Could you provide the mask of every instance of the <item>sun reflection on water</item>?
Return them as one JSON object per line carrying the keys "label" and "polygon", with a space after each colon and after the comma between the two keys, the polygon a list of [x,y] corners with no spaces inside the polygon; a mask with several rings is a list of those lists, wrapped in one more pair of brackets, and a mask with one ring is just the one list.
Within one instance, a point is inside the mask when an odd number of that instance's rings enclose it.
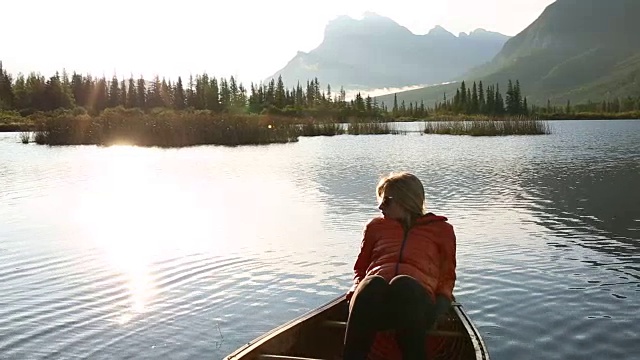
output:
{"label": "sun reflection on water", "polygon": [[161,159],[157,151],[129,146],[113,146],[103,150],[96,162],[88,187],[79,198],[75,208],[75,220],[83,230],[82,237],[100,249],[116,272],[124,275],[128,280],[129,297],[127,310],[117,315],[117,323],[124,324],[134,319],[135,315],[148,311],[158,293],[154,280],[153,263],[197,252],[225,251],[227,240],[227,228],[223,212],[216,213],[215,207],[205,207],[203,195],[209,191],[202,184],[187,188],[178,185],[179,173],[173,179],[165,173],[160,177],[154,164]]}
{"label": "sun reflection on water", "polygon": [[129,297],[126,309],[117,317],[117,323],[123,325],[134,319],[138,315],[147,312],[149,304],[152,302],[154,294],[158,293],[154,283],[149,273],[149,265],[144,263],[136,264],[130,263],[128,269],[124,263],[124,267],[120,267],[120,271],[124,272],[128,278],[128,283]]}

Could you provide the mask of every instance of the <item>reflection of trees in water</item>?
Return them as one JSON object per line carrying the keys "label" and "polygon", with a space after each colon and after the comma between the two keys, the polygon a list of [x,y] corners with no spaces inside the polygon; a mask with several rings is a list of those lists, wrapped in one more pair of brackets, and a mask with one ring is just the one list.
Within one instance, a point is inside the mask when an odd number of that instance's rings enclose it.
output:
{"label": "reflection of trees in water", "polygon": [[[640,258],[633,258],[640,250],[640,188],[640,165],[636,159],[628,159],[600,162],[596,159],[588,163],[548,164],[544,166],[536,166],[534,171],[523,175],[523,183],[531,208],[537,215],[539,224],[578,245],[613,255],[619,258],[630,257],[632,262],[639,262]],[[550,244],[556,246],[566,246],[566,244]]]}

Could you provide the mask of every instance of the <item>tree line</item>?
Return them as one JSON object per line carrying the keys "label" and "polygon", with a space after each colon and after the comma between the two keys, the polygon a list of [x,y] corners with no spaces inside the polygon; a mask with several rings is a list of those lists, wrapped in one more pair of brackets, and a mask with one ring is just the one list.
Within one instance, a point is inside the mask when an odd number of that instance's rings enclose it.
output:
{"label": "tree line", "polygon": [[0,61],[0,110],[14,110],[25,116],[40,111],[49,111],[81,107],[93,114],[97,114],[108,108],[122,107],[126,109],[135,108],[146,110],[155,108],[209,110],[215,113],[249,113],[253,114],[266,113],[282,115],[310,115],[342,118],[355,117],[379,118],[384,112],[384,106],[369,96],[364,97],[358,92],[352,100],[346,101],[346,93],[343,88],[334,93],[330,85],[321,90],[318,78],[306,82],[306,87],[300,84],[291,88],[286,88],[281,77],[268,83],[252,84],[247,88],[232,76],[228,79],[212,77],[205,73],[194,77],[190,76],[186,85],[180,76],[175,82],[156,76],[150,81],[141,77],[137,78],[120,79],[114,75],[109,81],[104,77],[96,77],[74,73],[70,75],[65,71],[47,78],[39,74],[31,73],[26,76],[20,74],[14,79],[2,66]]}
{"label": "tree line", "polygon": [[467,86],[466,82],[462,81],[453,98],[448,100],[445,93],[442,102],[437,102],[434,107],[436,113],[461,114],[477,115],[477,114],[497,116],[506,115],[529,115],[530,109],[527,103],[527,99],[522,94],[519,80],[515,80],[515,84],[509,79],[506,93],[504,98],[498,84],[489,85],[485,88],[481,80],[477,85],[475,81],[471,87]]}
{"label": "tree line", "polygon": [[342,121],[352,118],[380,119],[389,118],[425,118],[430,115],[453,114],[504,116],[584,112],[605,113],[620,113],[640,110],[640,97],[610,100],[576,105],[552,106],[549,101],[546,106],[529,106],[526,97],[522,94],[520,82],[509,80],[504,97],[498,84],[484,85],[481,81],[470,86],[463,80],[452,99],[448,99],[445,93],[442,101],[428,107],[422,102],[398,102],[396,94],[390,111],[384,103],[374,98],[357,93],[351,100],[347,100],[346,91],[341,87],[337,92],[329,85],[322,89],[317,78],[290,88],[285,87],[282,78],[273,79],[266,83],[252,84],[247,88],[232,76],[228,79],[212,77],[205,73],[190,77],[185,84],[180,76],[175,82],[156,76],[150,80],[139,77],[119,78],[115,75],[110,79],[63,71],[48,78],[36,73],[19,74],[14,78],[3,67],[0,60],[0,110],[16,111],[25,116],[41,111],[82,108],[91,114],[98,114],[108,108],[121,107],[127,109],[137,108],[146,111],[154,108],[208,110],[214,113],[230,113],[269,114],[319,117]]}

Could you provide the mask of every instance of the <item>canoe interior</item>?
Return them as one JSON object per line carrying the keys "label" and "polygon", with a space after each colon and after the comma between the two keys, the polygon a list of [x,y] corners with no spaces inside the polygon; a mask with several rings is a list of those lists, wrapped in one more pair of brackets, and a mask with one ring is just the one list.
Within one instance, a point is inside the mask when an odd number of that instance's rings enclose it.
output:
{"label": "canoe interior", "polygon": [[[344,323],[348,316],[348,304],[342,296],[325,305],[275,329],[254,340],[225,358],[225,360],[244,360],[293,359],[298,358],[332,360],[342,360],[342,354],[345,329]],[[435,331],[426,336],[425,342],[431,359],[468,360],[489,360],[486,348],[477,330],[465,313],[460,305],[456,304],[438,320]]]}

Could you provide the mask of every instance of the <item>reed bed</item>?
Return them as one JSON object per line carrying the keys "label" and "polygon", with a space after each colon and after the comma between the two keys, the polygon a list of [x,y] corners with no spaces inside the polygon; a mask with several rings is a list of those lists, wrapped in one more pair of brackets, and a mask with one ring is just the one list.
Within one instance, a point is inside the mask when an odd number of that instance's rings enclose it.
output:
{"label": "reed bed", "polygon": [[329,136],[347,134],[388,134],[397,132],[390,124],[373,122],[355,122],[344,124],[329,120],[318,121],[312,118],[302,118],[273,115],[223,114],[213,113],[207,110],[197,111],[178,111],[157,109],[147,113],[137,109],[111,108],[94,117],[82,111],[64,111],[51,114],[40,113],[32,115],[29,120],[36,124],[35,133],[28,138],[33,138],[36,143],[46,145],[98,145],[127,144],[141,146],[176,147],[211,144],[229,146],[295,142],[301,136]]}
{"label": "reed bed", "polygon": [[510,119],[497,120],[495,119],[462,121],[429,121],[424,123],[424,133],[429,134],[461,135],[480,136],[496,136],[519,135],[539,135],[550,134],[551,130],[549,124],[545,121],[534,119],[524,119],[514,118]]}
{"label": "reed bed", "polygon": [[[120,107],[107,109],[98,115],[90,115],[81,109],[56,111],[47,113],[35,113],[24,118],[24,125],[30,126],[21,128],[20,140],[24,143],[34,141],[38,144],[53,145],[98,145],[127,144],[141,146],[176,147],[199,145],[219,145],[232,146],[295,142],[302,136],[366,135],[387,134],[405,134],[412,131],[397,130],[393,123],[351,118],[348,123],[339,123],[337,118],[318,118],[306,116],[301,117],[265,114],[255,115],[241,113],[231,114],[222,114],[204,110],[193,110],[177,111],[157,108],[147,112],[137,109],[126,109]],[[443,115],[430,118],[425,124],[421,133],[483,136],[550,134],[549,123],[530,117],[495,118],[479,115],[461,117],[457,115]],[[4,112],[2,116],[2,123],[14,122],[17,114]]]}
{"label": "reed bed", "polygon": [[216,114],[206,111],[178,112],[162,110],[148,114],[138,110],[108,109],[94,118],[86,114],[76,115],[69,113],[39,119],[35,139],[38,144],[55,145],[74,145],[95,144],[100,145],[125,144],[143,146],[176,147],[209,144],[233,146],[291,142],[298,140],[298,130],[291,122],[268,116],[246,115]]}
{"label": "reed bed", "polygon": [[347,133],[351,135],[368,135],[391,134],[395,134],[400,133],[392,125],[388,123],[374,122],[350,122],[347,127]]}
{"label": "reed bed", "polygon": [[345,129],[343,125],[339,123],[331,122],[318,122],[311,120],[299,126],[300,133],[299,131],[299,136],[332,136],[345,134]]}
{"label": "reed bed", "polygon": [[23,144],[27,144],[31,142],[32,136],[32,132],[26,131],[22,131],[19,135],[20,139]]}

